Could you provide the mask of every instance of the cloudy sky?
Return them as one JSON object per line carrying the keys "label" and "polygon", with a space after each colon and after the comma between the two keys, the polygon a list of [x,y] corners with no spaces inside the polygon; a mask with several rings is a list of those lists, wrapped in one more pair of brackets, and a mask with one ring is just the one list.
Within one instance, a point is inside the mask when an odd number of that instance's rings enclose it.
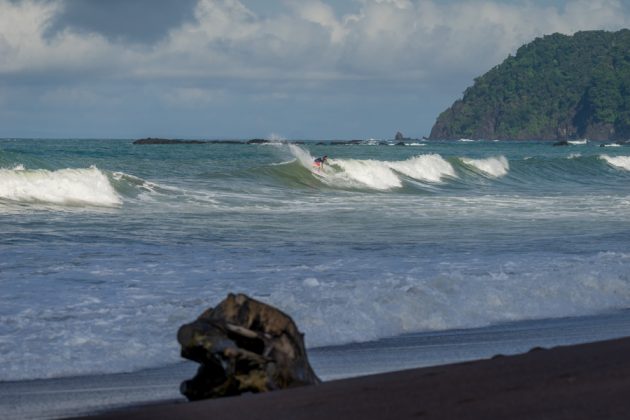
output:
{"label": "cloudy sky", "polygon": [[455,100],[473,80],[534,38],[556,32],[571,34],[579,30],[603,29],[614,30],[630,26],[630,2],[623,0],[514,1],[484,0],[135,0],[0,0],[0,137],[133,138],[151,136],[190,138],[234,138],[272,137],[318,139],[392,138],[398,129],[412,138],[428,134],[438,114]]}

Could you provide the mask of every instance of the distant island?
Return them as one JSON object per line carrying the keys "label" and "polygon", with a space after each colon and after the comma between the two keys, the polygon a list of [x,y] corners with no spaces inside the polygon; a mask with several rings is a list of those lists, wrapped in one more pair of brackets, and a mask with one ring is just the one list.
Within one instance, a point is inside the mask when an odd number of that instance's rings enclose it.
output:
{"label": "distant island", "polygon": [[441,113],[431,131],[430,139],[518,139],[562,140],[582,138],[606,141],[626,140],[630,138],[630,30],[624,29],[616,32],[598,31],[578,32],[572,36],[557,34],[545,36],[519,48],[515,56],[510,56],[502,63],[476,79],[473,86],[466,89],[462,98],[454,102],[451,107]]}
{"label": "distant island", "polygon": [[[275,140],[259,138],[247,140],[199,140],[177,139],[154,137],[147,137],[132,141],[134,145],[162,145],[215,144],[222,144],[239,145],[243,144],[254,145],[277,144],[295,144],[299,145],[306,144],[307,140]],[[406,146],[405,141],[415,141],[419,140],[406,137],[400,132],[397,132],[393,141],[391,140],[376,140],[372,139],[366,140],[357,139],[349,140],[331,140],[325,141],[319,140],[313,144],[320,145],[328,145],[332,146],[345,145],[360,145],[364,144],[395,145]]]}
{"label": "distant island", "polygon": [[166,139],[162,138],[154,138],[148,137],[150,138],[145,138],[136,140],[132,143],[135,144],[145,145],[150,144],[152,145],[157,144],[201,144],[206,143],[205,141],[193,140]]}

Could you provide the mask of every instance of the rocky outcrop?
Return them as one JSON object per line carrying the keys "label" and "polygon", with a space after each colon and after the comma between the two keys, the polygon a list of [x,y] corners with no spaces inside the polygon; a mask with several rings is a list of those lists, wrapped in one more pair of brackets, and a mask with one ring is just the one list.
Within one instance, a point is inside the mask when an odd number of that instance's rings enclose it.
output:
{"label": "rocky outcrop", "polygon": [[206,143],[205,141],[193,140],[182,140],[174,139],[152,138],[145,138],[143,139],[139,139],[133,142],[133,144],[142,145],[153,144],[151,145],[158,144],[202,144]]}
{"label": "rocky outcrop", "polygon": [[408,141],[415,140],[415,139],[408,137],[407,137],[402,133],[399,131],[398,131],[395,136],[394,141],[400,142],[403,141]]}
{"label": "rocky outcrop", "polygon": [[208,309],[193,322],[180,327],[178,334],[182,357],[192,360],[201,364],[195,377],[181,384],[181,392],[190,400],[196,400],[241,394],[245,392],[263,392],[292,387],[315,384],[320,382],[308,361],[302,334],[289,316],[273,307],[242,294],[229,294],[227,298],[213,308]]}

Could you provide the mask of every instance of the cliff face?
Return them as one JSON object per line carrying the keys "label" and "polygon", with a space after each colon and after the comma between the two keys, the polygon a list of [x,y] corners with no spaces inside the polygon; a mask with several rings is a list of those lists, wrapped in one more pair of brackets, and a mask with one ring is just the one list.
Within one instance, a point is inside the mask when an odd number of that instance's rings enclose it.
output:
{"label": "cliff face", "polygon": [[508,57],[505,61],[477,79],[451,107],[441,113],[431,131],[430,139],[532,139],[555,140],[571,138],[587,138],[595,140],[624,140],[630,138],[630,30],[625,29],[617,32],[593,31],[579,32],[572,36],[556,34],[539,38],[519,48],[515,56]]}

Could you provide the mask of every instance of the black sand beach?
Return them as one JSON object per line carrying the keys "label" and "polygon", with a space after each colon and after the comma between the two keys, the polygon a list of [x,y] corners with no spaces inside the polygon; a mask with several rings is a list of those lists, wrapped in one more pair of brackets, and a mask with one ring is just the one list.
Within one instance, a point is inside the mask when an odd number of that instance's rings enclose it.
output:
{"label": "black sand beach", "polygon": [[493,418],[528,419],[627,419],[630,411],[630,338],[549,349],[534,349],[526,354],[514,356],[501,356],[486,360],[402,371],[328,382],[321,385],[269,393],[198,402],[157,405],[112,412],[90,419],[163,419],[180,418],[263,419],[373,419],[400,418],[488,419]]}
{"label": "black sand beach", "polygon": [[[107,418],[144,415],[148,418],[163,410],[153,407],[166,404],[165,415],[186,418],[201,410],[213,413],[230,410],[217,418],[255,417],[250,413],[255,412],[266,418],[290,418],[304,416],[322,416],[359,418],[369,412],[378,418],[388,414],[378,410],[391,410],[404,418],[409,412],[393,410],[400,405],[422,403],[422,410],[432,416],[455,416],[456,402],[473,398],[468,406],[489,409],[488,401],[527,398],[533,390],[563,383],[557,377],[575,372],[582,388],[575,388],[570,380],[564,392],[577,392],[591,399],[588,387],[592,385],[595,393],[607,381],[601,375],[625,379],[628,370],[622,359],[617,374],[613,366],[599,366],[595,360],[611,361],[624,352],[617,352],[617,346],[595,344],[596,348],[578,346],[563,366],[555,362],[565,360],[565,356],[553,356],[557,350],[528,353],[524,357],[533,364],[529,367],[518,358],[506,357],[492,358],[498,354],[511,355],[526,353],[534,347],[550,348],[630,336],[630,310],[588,317],[566,318],[517,322],[476,329],[444,331],[405,335],[371,342],[311,349],[308,356],[317,373],[325,382],[322,386],[188,404],[178,392],[179,382],[193,376],[197,364],[183,363],[135,372],[25,381],[0,382],[0,418],[19,419],[62,418],[100,414]],[[549,408],[554,403],[553,390],[547,390]],[[393,407],[372,407],[379,402]],[[622,385],[613,381],[609,384],[613,388]],[[334,411],[348,409],[350,413]]]}

